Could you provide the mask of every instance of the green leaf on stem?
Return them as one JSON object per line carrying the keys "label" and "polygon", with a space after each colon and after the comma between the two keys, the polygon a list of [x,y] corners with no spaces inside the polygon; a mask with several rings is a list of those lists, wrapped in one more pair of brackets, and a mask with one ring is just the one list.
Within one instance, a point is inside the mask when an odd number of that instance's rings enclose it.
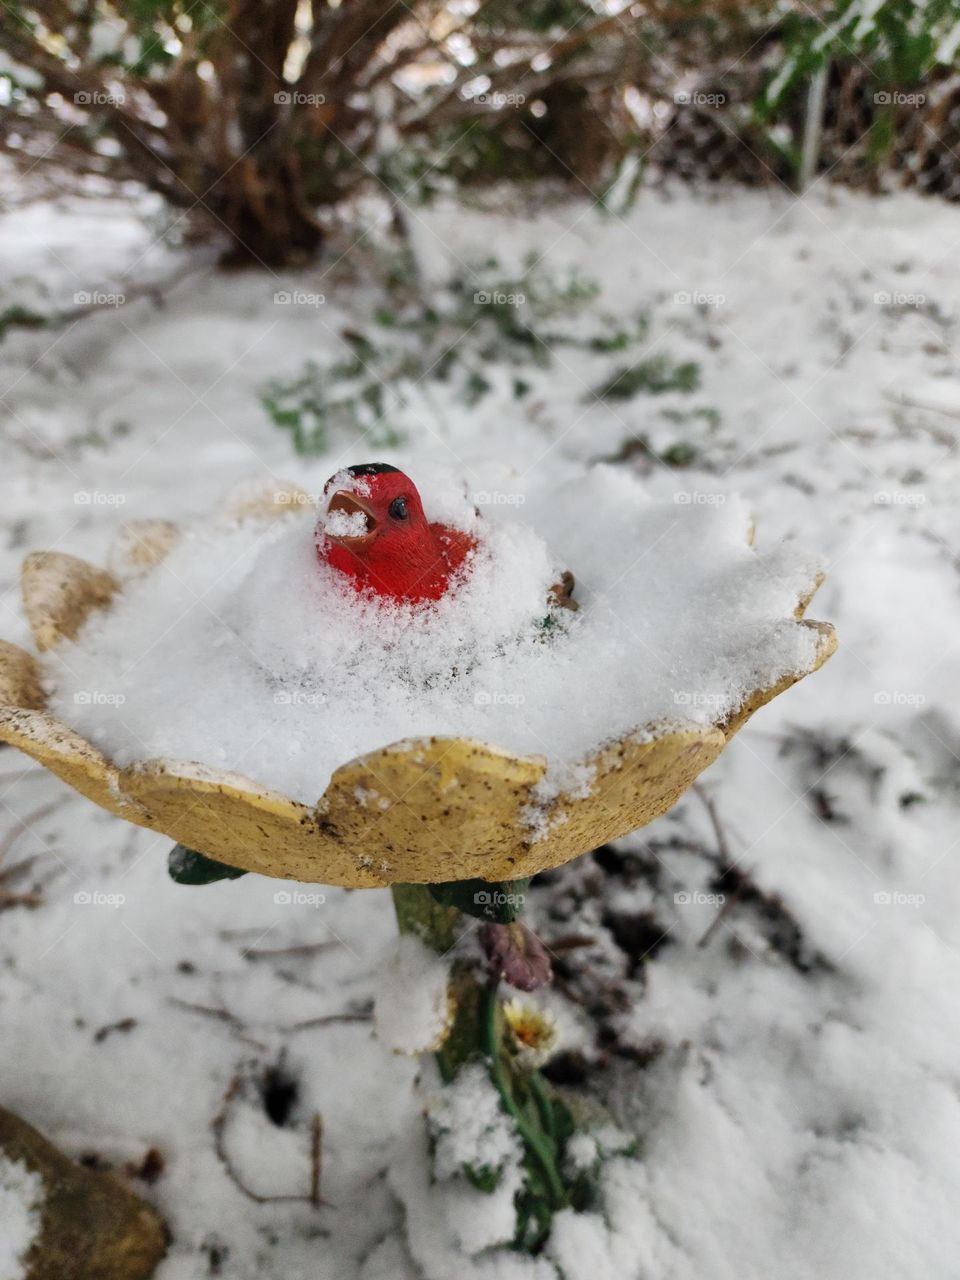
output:
{"label": "green leaf on stem", "polygon": [[175,882],[186,885],[203,885],[226,879],[235,879],[247,873],[243,870],[215,860],[195,851],[178,844],[170,852],[168,859],[168,873]]}

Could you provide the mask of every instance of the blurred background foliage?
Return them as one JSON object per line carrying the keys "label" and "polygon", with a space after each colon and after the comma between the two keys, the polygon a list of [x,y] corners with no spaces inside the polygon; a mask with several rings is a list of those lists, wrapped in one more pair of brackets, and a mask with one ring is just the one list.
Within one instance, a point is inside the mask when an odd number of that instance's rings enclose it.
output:
{"label": "blurred background foliage", "polygon": [[673,175],[692,181],[780,182],[795,187],[817,174],[875,189],[908,184],[955,199],[960,195],[960,11],[955,0],[852,0],[814,6],[801,0],[656,0],[634,4],[613,0],[337,0],[8,0],[0,9],[0,146],[32,180],[59,189],[134,181],[162,194],[191,235],[221,235],[229,261],[281,265],[302,260],[320,247],[337,206],[370,190],[387,194],[400,224],[404,202],[427,201],[442,192],[537,181],[588,192],[617,214],[627,207],[641,185]]}

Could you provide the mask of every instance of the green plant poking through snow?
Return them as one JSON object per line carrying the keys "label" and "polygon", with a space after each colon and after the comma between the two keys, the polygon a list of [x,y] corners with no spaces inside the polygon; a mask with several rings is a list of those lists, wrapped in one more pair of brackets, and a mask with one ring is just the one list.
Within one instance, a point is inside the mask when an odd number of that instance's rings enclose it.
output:
{"label": "green plant poking through snow", "polygon": [[323,369],[310,361],[298,376],[289,381],[273,380],[263,389],[262,402],[274,424],[289,432],[297,454],[308,456],[323,453],[338,434],[362,436],[370,447],[394,447],[403,439],[387,422],[388,413],[402,403],[401,383],[414,372],[405,361],[393,362],[385,352],[363,338],[352,340],[353,354]]}
{"label": "green plant poking through snow", "polygon": [[[555,1040],[552,1018],[521,998],[504,999],[496,970],[485,975],[465,964],[456,964],[451,978],[456,1008],[453,1023],[436,1059],[443,1085],[427,1103],[432,1179],[441,1185],[463,1181],[491,1202],[486,1212],[481,1202],[476,1212],[489,1215],[492,1235],[522,1252],[537,1253],[549,1237],[553,1216],[563,1209],[587,1210],[594,1203],[603,1161],[612,1156],[632,1154],[634,1143],[601,1116],[576,1116],[571,1105],[544,1079],[538,1068]],[[440,956],[450,951],[466,922],[458,907],[439,901],[438,886],[400,885],[392,889],[401,932],[414,935]]]}
{"label": "green plant poking through snow", "polygon": [[[516,276],[502,273],[495,258],[486,260],[425,297],[410,254],[399,254],[387,263],[382,298],[365,326],[354,324],[341,334],[345,355],[324,365],[311,361],[291,377],[276,377],[263,388],[260,400],[274,424],[290,433],[296,452],[308,456],[324,453],[342,439],[362,437],[368,447],[393,447],[406,439],[405,417],[413,428],[420,409],[432,410],[431,391],[443,384],[448,398],[470,410],[496,391],[518,402],[533,403],[559,365],[567,365],[563,350],[576,351],[587,359],[591,379],[597,370],[597,388],[589,396],[610,401],[669,392],[691,393],[699,387],[699,366],[693,362],[676,362],[662,352],[646,357],[641,349],[631,364],[621,362],[648,338],[646,315],[610,315],[596,307],[598,287],[572,273],[562,279],[549,278],[532,258]],[[584,313],[590,304],[590,328],[585,333]]]}

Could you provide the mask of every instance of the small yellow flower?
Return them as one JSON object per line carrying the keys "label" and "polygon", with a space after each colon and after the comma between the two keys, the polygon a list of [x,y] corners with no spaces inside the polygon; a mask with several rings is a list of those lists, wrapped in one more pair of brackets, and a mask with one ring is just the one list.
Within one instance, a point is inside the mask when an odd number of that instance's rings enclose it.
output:
{"label": "small yellow flower", "polygon": [[503,1013],[508,1033],[508,1042],[514,1054],[528,1067],[538,1066],[549,1058],[557,1044],[557,1030],[555,1016],[548,1011],[542,1010],[517,998],[513,998],[503,1004]]}

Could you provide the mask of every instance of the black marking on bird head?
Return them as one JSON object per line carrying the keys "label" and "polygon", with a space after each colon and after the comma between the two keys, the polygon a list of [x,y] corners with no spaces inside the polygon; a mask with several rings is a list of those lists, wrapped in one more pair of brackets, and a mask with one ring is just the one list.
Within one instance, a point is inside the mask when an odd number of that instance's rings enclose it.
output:
{"label": "black marking on bird head", "polygon": [[343,469],[353,477],[367,476],[399,472],[398,468],[389,464],[377,463],[368,463],[349,466]]}

